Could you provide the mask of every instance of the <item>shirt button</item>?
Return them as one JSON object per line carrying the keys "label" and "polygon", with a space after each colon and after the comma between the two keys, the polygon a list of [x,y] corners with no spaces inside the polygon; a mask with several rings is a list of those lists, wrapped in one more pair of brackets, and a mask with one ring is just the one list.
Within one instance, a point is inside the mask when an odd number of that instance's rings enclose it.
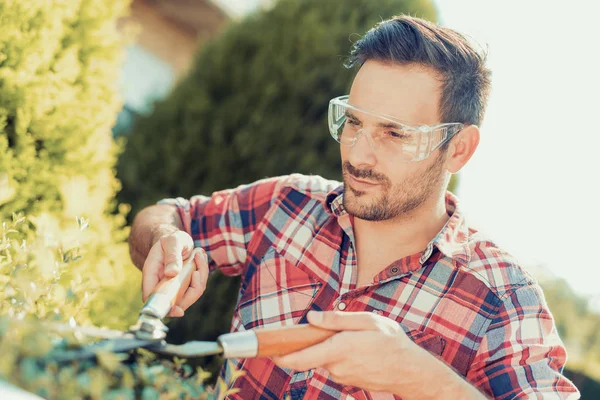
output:
{"label": "shirt button", "polygon": [[392,267],[390,270],[391,273],[393,274],[397,274],[399,272],[399,268],[397,267]]}
{"label": "shirt button", "polygon": [[346,309],[346,303],[342,302],[341,301],[338,305],[338,309],[342,311]]}

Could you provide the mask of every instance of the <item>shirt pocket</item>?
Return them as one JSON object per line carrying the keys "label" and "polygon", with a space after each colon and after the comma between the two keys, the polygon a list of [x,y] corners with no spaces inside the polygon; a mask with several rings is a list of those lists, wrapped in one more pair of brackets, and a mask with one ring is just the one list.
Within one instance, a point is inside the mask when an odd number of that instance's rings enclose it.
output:
{"label": "shirt pocket", "polygon": [[409,330],[406,334],[413,342],[422,348],[433,354],[437,356],[442,356],[444,350],[446,345],[446,340],[440,336],[418,330]]}
{"label": "shirt pocket", "polygon": [[304,317],[310,308],[321,286],[320,282],[313,276],[302,270],[278,253],[274,248],[270,248],[263,257],[257,269],[248,283],[238,303],[237,313],[245,329],[249,329],[266,326],[271,327],[295,325]]}

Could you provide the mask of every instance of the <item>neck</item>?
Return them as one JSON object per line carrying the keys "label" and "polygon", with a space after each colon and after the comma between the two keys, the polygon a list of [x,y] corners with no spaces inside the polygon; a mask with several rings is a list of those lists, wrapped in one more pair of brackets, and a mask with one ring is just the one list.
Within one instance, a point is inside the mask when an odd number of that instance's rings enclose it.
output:
{"label": "neck", "polygon": [[428,243],[437,235],[449,218],[446,211],[445,195],[435,196],[430,201],[423,204],[408,215],[399,216],[393,219],[384,221],[370,221],[354,218],[354,232],[358,250],[362,250],[370,254],[378,254],[384,263],[391,262],[395,260],[424,250]]}

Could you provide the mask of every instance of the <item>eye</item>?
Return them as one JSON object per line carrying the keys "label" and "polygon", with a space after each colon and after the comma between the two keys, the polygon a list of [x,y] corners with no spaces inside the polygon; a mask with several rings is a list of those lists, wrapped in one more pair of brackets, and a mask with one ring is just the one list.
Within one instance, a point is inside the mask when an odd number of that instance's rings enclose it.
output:
{"label": "eye", "polygon": [[347,123],[354,126],[359,126],[360,124],[360,122],[354,119],[347,119]]}
{"label": "eye", "polygon": [[386,136],[387,136],[394,139],[406,139],[408,136],[405,132],[401,131],[386,131]]}

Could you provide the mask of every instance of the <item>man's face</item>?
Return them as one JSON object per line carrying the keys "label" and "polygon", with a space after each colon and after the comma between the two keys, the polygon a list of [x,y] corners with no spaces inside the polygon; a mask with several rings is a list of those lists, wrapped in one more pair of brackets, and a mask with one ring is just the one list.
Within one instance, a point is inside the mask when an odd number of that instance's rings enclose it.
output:
{"label": "man's face", "polygon": [[[341,146],[341,152],[344,181],[344,205],[348,213],[364,220],[379,221],[387,220],[408,215],[427,201],[443,192],[446,182],[445,154],[436,149],[427,159],[417,162],[401,162],[398,157],[384,156],[373,151],[366,136],[362,135],[353,147]],[[385,64],[375,61],[367,61],[360,69],[355,78],[350,93],[349,103],[356,107],[377,113],[392,116],[411,125],[435,125],[440,123],[438,112],[440,94],[440,83],[437,76],[433,71],[417,65],[402,66]],[[368,130],[378,122],[376,118],[363,114],[362,126]]]}

